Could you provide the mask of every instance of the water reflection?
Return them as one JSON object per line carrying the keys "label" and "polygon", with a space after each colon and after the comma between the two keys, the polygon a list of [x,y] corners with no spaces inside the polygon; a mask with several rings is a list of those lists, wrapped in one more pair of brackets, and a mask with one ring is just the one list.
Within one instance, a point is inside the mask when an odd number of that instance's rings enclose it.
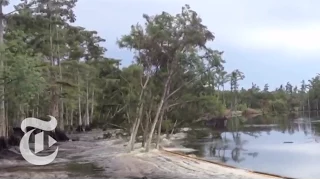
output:
{"label": "water reflection", "polygon": [[[229,121],[227,129],[223,131],[218,131],[208,128],[194,131],[190,133],[186,146],[198,149],[198,155],[203,157],[208,160],[218,161],[243,168],[245,168],[297,178],[320,178],[320,173],[317,168],[320,163],[320,141],[319,137],[320,129],[320,122],[318,117],[309,118],[309,116],[294,119],[283,116],[275,117],[258,116],[246,118],[236,118]],[[219,138],[215,138],[217,133]],[[197,136],[198,133],[202,134]]]}

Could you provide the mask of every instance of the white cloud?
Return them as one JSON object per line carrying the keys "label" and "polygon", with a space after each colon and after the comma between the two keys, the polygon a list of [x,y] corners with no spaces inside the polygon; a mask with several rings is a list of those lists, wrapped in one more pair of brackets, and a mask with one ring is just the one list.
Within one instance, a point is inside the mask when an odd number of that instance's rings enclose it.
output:
{"label": "white cloud", "polygon": [[[252,0],[241,0],[237,1],[231,0],[226,0],[222,1],[214,0],[205,2],[201,1],[190,0],[182,1],[177,0],[172,2],[176,8],[186,3],[190,4],[192,8],[198,12],[203,19],[205,24],[216,34],[216,40],[214,44],[218,46],[236,49],[243,51],[248,51],[252,53],[260,52],[276,54],[280,56],[301,60],[320,58],[320,14],[316,8],[320,5],[320,1],[310,0],[281,0],[283,1],[273,0],[258,1]],[[163,1],[164,5],[167,2]]]}
{"label": "white cloud", "polygon": [[313,57],[315,56],[320,57],[320,24],[309,24],[303,25],[302,24],[298,27],[294,27],[290,26],[286,27],[260,27],[243,29],[242,31],[237,31],[238,33],[234,34],[234,37],[230,36],[226,39],[228,43],[232,44],[241,48],[247,48],[251,50],[263,50],[277,52],[286,55],[297,57]]}
{"label": "white cloud", "polygon": [[[116,1],[108,0],[97,0],[93,1],[85,0],[79,0],[78,4],[75,11],[78,18],[78,24],[93,29],[98,30],[102,37],[107,39],[107,48],[112,48],[109,46],[115,46],[115,39],[129,31],[130,25],[142,20],[142,13],[153,14],[157,14],[163,11],[174,13],[180,12],[183,5],[188,4],[202,17],[204,22],[216,35],[216,41],[213,43],[215,47],[228,51],[229,47],[242,51],[248,51],[249,53],[264,52],[278,54],[281,56],[287,56],[299,59],[303,59],[298,57],[309,57],[313,59],[320,56],[320,28],[320,15],[318,8],[320,5],[320,1],[316,0],[258,0],[208,0],[204,1],[194,0],[137,0],[133,1],[129,0],[120,0]],[[16,0],[12,0],[12,5],[17,3]]]}

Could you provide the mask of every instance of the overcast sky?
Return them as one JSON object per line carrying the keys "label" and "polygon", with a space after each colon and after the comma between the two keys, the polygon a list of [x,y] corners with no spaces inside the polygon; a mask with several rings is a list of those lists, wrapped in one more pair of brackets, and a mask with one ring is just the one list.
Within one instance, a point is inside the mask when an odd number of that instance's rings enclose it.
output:
{"label": "overcast sky", "polygon": [[92,30],[97,30],[101,36],[107,40],[105,44],[108,51],[106,56],[123,59],[122,64],[127,65],[131,63],[132,59],[131,53],[125,50],[119,50],[115,43],[116,39],[129,32],[131,25],[139,22],[143,22],[142,14],[146,13],[150,15],[160,13],[164,11],[175,14],[179,12],[184,4],[188,4],[202,17],[203,21],[217,37],[212,45],[214,49],[225,51],[224,58],[227,62],[225,66],[228,71],[236,69],[243,71],[246,77],[240,84],[245,87],[250,87],[252,82],[262,86],[267,83],[273,88],[285,83],[288,81],[298,85],[302,79],[309,79],[313,77],[317,74],[320,57],[320,1],[316,0],[204,0],[89,0],[79,0],[75,12],[77,16],[77,24]]}

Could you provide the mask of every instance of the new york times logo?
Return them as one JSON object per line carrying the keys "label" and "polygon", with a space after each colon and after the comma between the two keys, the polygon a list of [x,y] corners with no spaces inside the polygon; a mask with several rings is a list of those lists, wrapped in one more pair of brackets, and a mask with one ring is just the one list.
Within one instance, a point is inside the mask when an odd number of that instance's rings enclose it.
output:
{"label": "new york times logo", "polygon": [[[50,121],[45,121],[35,118],[27,118],[22,121],[21,125],[21,129],[25,134],[22,138],[20,142],[20,151],[24,159],[30,163],[34,165],[46,165],[50,163],[56,158],[58,151],[58,146],[56,149],[53,153],[47,156],[37,156],[36,154],[41,151],[44,150],[44,132],[41,132],[35,135],[34,142],[35,142],[34,153],[31,150],[29,144],[30,135],[34,132],[35,129],[31,130],[27,132],[26,129],[28,127],[32,127],[43,130],[44,131],[52,131],[56,128],[57,124],[57,121],[55,117],[49,116],[50,117]],[[48,136],[48,146],[50,147],[57,142],[50,136]]]}

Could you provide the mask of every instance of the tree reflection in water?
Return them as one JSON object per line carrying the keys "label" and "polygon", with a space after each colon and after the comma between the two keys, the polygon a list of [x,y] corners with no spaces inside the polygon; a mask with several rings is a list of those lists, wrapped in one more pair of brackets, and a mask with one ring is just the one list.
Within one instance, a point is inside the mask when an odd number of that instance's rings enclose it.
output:
{"label": "tree reflection in water", "polygon": [[[241,120],[237,119],[233,119],[231,120],[230,121],[231,127],[228,127],[229,131],[227,132],[222,133],[221,138],[222,136],[221,141],[216,141],[216,143],[211,144],[209,153],[211,157],[215,157],[219,158],[219,160],[225,163],[226,162],[230,159],[229,156],[235,162],[239,163],[245,160],[246,159],[240,155],[243,154],[250,156],[255,157],[259,154],[256,152],[242,153],[240,152],[244,152],[248,151],[244,148],[244,146],[247,142],[246,140],[242,140],[241,137],[241,133],[246,134],[255,137],[255,138],[259,136],[259,132],[240,132],[239,129],[240,131]],[[231,140],[227,139],[227,133],[233,136]]]}
{"label": "tree reflection in water", "polygon": [[[209,157],[213,157],[213,159],[226,163],[229,161],[240,163],[246,160],[246,158],[255,158],[260,154],[254,151],[250,153],[246,148],[248,141],[244,139],[246,139],[250,136],[256,139],[266,135],[270,135],[270,132],[275,131],[284,133],[293,134],[296,132],[301,132],[307,136],[311,136],[312,142],[318,142],[317,136],[319,138],[320,130],[320,118],[316,118],[312,120],[309,118],[300,118],[296,119],[290,118],[284,115],[285,116],[258,116],[251,118],[237,118],[230,120],[228,120],[227,129],[222,131],[212,129],[207,131],[196,132],[198,138],[201,133],[201,139],[196,141],[206,144],[204,146],[199,144],[195,145],[196,149],[200,150],[199,154],[200,153],[208,152],[203,156]],[[218,138],[213,134],[219,134]],[[211,138],[203,138],[209,136]]]}

